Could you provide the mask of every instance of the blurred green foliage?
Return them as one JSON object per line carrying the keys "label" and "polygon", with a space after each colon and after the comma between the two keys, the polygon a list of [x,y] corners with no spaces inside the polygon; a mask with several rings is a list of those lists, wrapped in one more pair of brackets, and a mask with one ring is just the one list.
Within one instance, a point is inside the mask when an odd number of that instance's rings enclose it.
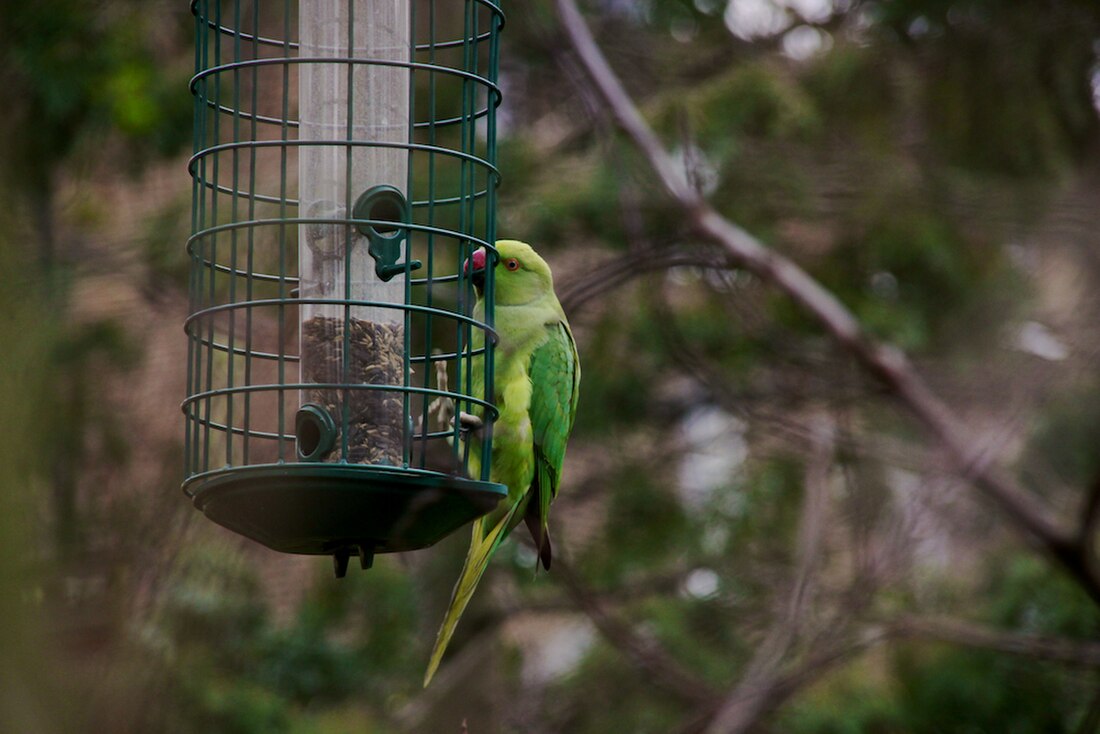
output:
{"label": "blurred green foliage", "polygon": [[[952,354],[958,371],[990,372],[987,354],[1035,295],[1007,254],[1006,242],[1041,221],[1047,194],[1088,157],[1099,126],[1090,81],[1100,29],[1099,8],[1084,1],[1004,3],[958,0],[888,0],[856,4],[870,31],[858,40],[824,23],[832,48],[796,65],[741,47],[719,51],[725,4],[655,2],[636,14],[617,6],[591,11],[603,49],[670,150],[696,146],[693,161],[710,202],[724,214],[795,259],[853,310],[869,331],[921,356]],[[682,440],[662,391],[700,360],[729,393],[707,395],[732,411],[731,394],[748,410],[854,400],[877,433],[920,441],[897,417],[878,415],[842,366],[821,351],[820,328],[785,298],[761,294],[751,280],[678,273],[647,278],[586,323],[585,382],[574,441],[623,446],[655,434],[659,446]],[[672,469],[644,450],[622,456],[608,451],[600,484],[607,486],[607,528],[584,555],[584,570],[596,589],[622,589],[634,575],[682,562],[719,573],[715,599],[668,596],[626,605],[624,613],[682,663],[711,682],[735,679],[759,638],[739,638],[717,620],[738,619],[740,630],[766,628],[776,609],[767,607],[769,570],[788,569],[806,467],[793,456],[751,462],[696,515],[686,512]],[[1060,666],[992,653],[915,642],[868,654],[796,699],[766,731],[815,732],[1076,731],[1095,683]],[[580,152],[564,146],[541,152],[524,136],[508,143],[503,194],[504,221],[520,235],[560,248],[563,259],[578,242],[614,250],[631,246],[630,219],[640,219],[648,243],[692,242],[692,234],[679,231],[647,168],[597,122],[596,143]],[[948,573],[927,581],[926,595],[964,598],[965,615],[990,626],[1085,639],[1095,636],[1096,611],[1087,597],[1040,558],[996,555],[997,565],[982,569],[977,588],[956,588]],[[597,643],[579,668],[553,687],[550,731],[670,731],[690,713],[605,644]],[[1094,390],[1086,387],[1046,406],[1020,466],[1036,486],[1056,476],[1072,487],[1084,487],[1097,475]],[[868,533],[894,511],[895,496],[880,465],[852,456],[845,458],[853,487],[841,508],[856,533]],[[690,47],[697,65],[680,63],[668,27],[694,24]],[[884,609],[916,603],[906,592],[883,601]],[[705,65],[710,53],[736,61]],[[630,192],[641,215],[623,203]],[[553,50],[546,40],[530,57]]]}
{"label": "blurred green foliage", "polygon": [[599,548],[595,550],[585,564],[592,574],[598,578],[603,574],[609,580],[622,579],[624,575],[658,567],[668,557],[668,548],[679,548],[689,553],[692,540],[684,509],[675,496],[666,490],[666,479],[655,472],[652,466],[627,465],[611,479],[613,489],[608,510],[609,521]]}
{"label": "blurred green foliage", "polygon": [[1034,434],[1022,465],[1025,474],[1037,482],[1044,475],[1053,476],[1072,486],[1088,486],[1100,473],[1100,415],[1100,387],[1091,379],[1063,395],[1054,396],[1043,420],[1034,427]]}
{"label": "blurred green foliage", "polygon": [[151,708],[145,726],[157,731],[199,731],[229,734],[275,733],[349,731],[340,721],[349,721],[360,727],[372,717],[345,706],[350,699],[382,709],[396,696],[407,695],[420,669],[421,657],[409,652],[425,648],[419,639],[413,591],[408,577],[383,558],[370,573],[350,576],[347,584],[333,585],[327,575],[321,578],[288,623],[278,623],[246,557],[223,545],[213,543],[184,549],[149,621],[137,637],[158,680],[159,705]]}
{"label": "blurred green foliage", "polygon": [[177,58],[166,58],[154,39],[168,30],[179,44],[191,27],[182,14],[160,19],[156,14],[137,12],[140,2],[95,3],[84,0],[45,0],[41,2],[15,4],[7,10],[0,35],[8,97],[17,101],[11,108],[14,117],[7,159],[18,189],[39,192],[50,187],[55,168],[78,147],[111,130],[121,133],[126,141],[132,165],[181,150],[189,138],[191,101],[178,91],[190,75],[189,67]]}
{"label": "blurred green foliage", "polygon": [[[1086,706],[1096,688],[1095,676],[1037,660],[988,651],[938,645],[907,643],[898,646],[881,661],[867,661],[824,685],[782,716],[784,730],[797,734],[845,734],[849,732],[902,732],[924,734],[947,731],[976,732],[1076,732],[1086,713]],[[1093,603],[1066,578],[1051,574],[1042,559],[1018,555],[1001,561],[994,567],[978,615],[985,621],[1040,635],[1063,635],[1071,639],[1092,640],[1100,629],[1100,614]],[[872,671],[872,665],[885,665],[889,676]]]}
{"label": "blurred green foliage", "polygon": [[[648,690],[642,671],[624,667],[617,652],[601,645],[587,656],[582,665],[565,680],[552,687],[548,697],[558,704],[547,707],[548,725],[551,731],[574,732],[581,734],[596,734],[609,731],[623,730],[647,734],[671,731],[682,721],[688,710],[686,706],[665,698],[652,698],[643,706],[637,705],[638,698]],[[598,689],[604,697],[602,705],[576,705],[577,699],[584,700],[583,692]]]}
{"label": "blurred green foliage", "polygon": [[[0,667],[5,682],[0,691],[0,730],[41,733],[60,732],[66,706],[58,706],[51,700],[62,692],[50,673],[51,652],[43,655],[49,632],[42,623],[41,586],[37,573],[39,562],[33,550],[39,540],[35,522],[39,497],[47,489],[48,463],[41,446],[48,441],[48,404],[55,372],[50,360],[57,343],[58,327],[34,281],[18,274],[30,269],[29,254],[15,243],[11,213],[0,210],[0,271],[8,275],[4,288],[0,288],[0,344],[4,344],[4,356],[0,361],[0,412],[7,426],[0,446],[0,573]],[[0,180],[0,193],[7,189]]]}
{"label": "blurred green foliage", "polygon": [[1008,4],[987,0],[956,2],[913,2],[909,0],[885,0],[875,4],[882,25],[917,47],[918,55],[929,74],[925,100],[933,140],[952,163],[1018,176],[1049,173],[1067,165],[1085,149],[1096,133],[1096,117],[1090,96],[1081,92],[1097,60],[1089,32],[1096,22],[1095,5],[1079,0],[1050,5],[1033,0]]}
{"label": "blurred green foliage", "polygon": [[143,228],[144,251],[146,261],[149,267],[149,287],[154,291],[168,287],[184,290],[188,282],[190,261],[186,249],[179,246],[179,242],[186,242],[189,234],[190,199],[182,197],[167,206],[148,220]]}
{"label": "blurred green foliage", "polygon": [[[0,447],[0,672],[0,730],[39,733],[86,730],[230,734],[337,734],[415,730],[415,709],[436,703],[419,688],[425,656],[464,549],[462,533],[412,560],[379,559],[372,570],[334,583],[322,563],[290,611],[274,606],[248,552],[212,531],[194,531],[174,481],[140,489],[174,498],[154,509],[88,501],[77,485],[108,498],[111,478],[151,457],[101,387],[104,379],[125,380],[151,356],[122,318],[83,317],[73,291],[100,243],[80,228],[131,216],[57,201],[59,179],[86,190],[155,168],[188,147],[192,18],[182,4],[45,0],[8,5],[0,25],[0,78],[11,102],[0,124],[1,188],[16,204],[0,213],[0,345],[0,412],[11,427]],[[799,61],[783,55],[783,34],[749,39],[731,34],[722,0],[658,0],[585,6],[600,41],[651,124],[720,211],[802,265],[857,315],[871,332],[910,350],[940,381],[996,382],[990,351],[1040,295],[1007,246],[1050,216],[1046,205],[1089,163],[1099,127],[1093,88],[1100,10],[1092,0],[872,0],[834,4],[835,15],[807,23],[787,13],[792,26],[814,25],[823,47]],[[792,568],[807,462],[789,433],[823,405],[850,416],[851,429],[901,446],[902,457],[869,458],[859,445],[838,446],[837,472],[846,476],[828,532],[868,539],[900,511],[893,472],[923,472],[922,436],[891,410],[799,310],[744,273],[681,269],[650,275],[577,308],[585,376],[574,440],[583,471],[568,475],[559,522],[572,531],[570,512],[602,518],[568,562],[613,612],[692,674],[719,690],[740,677],[777,612],[778,583]],[[547,1],[509,11],[503,77],[509,121],[500,143],[501,235],[530,239],[577,280],[587,273],[573,251],[610,257],[698,243],[632,147],[607,124],[596,104],[576,102],[577,78]],[[1046,662],[923,641],[877,647],[797,694],[761,730],[802,734],[1077,731],[1097,680]],[[1100,635],[1096,606],[1071,582],[1000,536],[975,531],[973,575],[921,567],[865,605],[870,614],[941,604],[990,627],[1090,641]],[[673,732],[696,712],[598,634],[569,671],[508,703],[510,731]],[[1080,489],[1099,473],[1100,407],[1093,378],[1068,379],[1043,393],[1015,469],[1032,486]],[[531,573],[532,558],[514,543],[493,562],[502,587],[479,594],[456,637],[450,665],[525,604],[576,611],[563,588]],[[131,227],[144,296],[183,299],[188,225],[186,179],[183,187]],[[699,497],[680,491],[686,422],[699,408],[719,409],[747,426],[718,443],[747,457]],[[99,649],[50,620],[93,614],[70,600],[76,567],[114,543],[127,550],[104,571],[104,594],[122,609]],[[827,556],[827,588],[867,559]],[[255,242],[257,262],[279,258],[277,241]],[[145,550],[171,543],[171,560],[145,560]],[[524,673],[514,656],[499,664],[508,681]],[[440,186],[457,186],[458,170],[438,170]],[[52,704],[69,696],[87,707]]]}

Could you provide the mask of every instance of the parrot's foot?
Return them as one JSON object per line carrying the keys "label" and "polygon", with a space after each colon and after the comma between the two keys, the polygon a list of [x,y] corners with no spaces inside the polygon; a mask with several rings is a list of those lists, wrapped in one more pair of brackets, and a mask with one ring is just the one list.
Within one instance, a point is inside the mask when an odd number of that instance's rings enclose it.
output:
{"label": "parrot's foot", "polygon": [[[431,430],[446,430],[452,423],[455,410],[455,403],[450,397],[438,396],[430,403],[427,410]],[[446,362],[435,362],[437,389],[444,392],[448,391],[448,379],[446,367]],[[437,349],[433,354],[439,353]]]}
{"label": "parrot's foot", "polygon": [[459,422],[461,430],[467,432],[476,432],[481,430],[484,424],[482,419],[475,415],[464,412],[459,412]]}

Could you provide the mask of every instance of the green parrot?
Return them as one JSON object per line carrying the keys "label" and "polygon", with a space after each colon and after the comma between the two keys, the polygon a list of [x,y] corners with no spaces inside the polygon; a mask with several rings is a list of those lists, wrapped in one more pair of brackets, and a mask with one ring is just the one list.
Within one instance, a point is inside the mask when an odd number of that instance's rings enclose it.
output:
{"label": "green parrot", "polygon": [[[560,484],[567,439],[573,426],[579,392],[580,366],[572,331],[554,291],[550,266],[528,245],[513,239],[496,242],[498,256],[494,272],[495,325],[499,338],[495,348],[494,401],[501,413],[493,428],[490,479],[508,487],[508,496],[496,510],[474,522],[470,547],[439,632],[424,679],[425,687],[430,683],[456,627],[496,549],[519,522],[525,521],[535,542],[542,565],[549,570],[552,556],[548,525],[549,508]],[[482,321],[484,316],[484,279],[487,257],[484,248],[475,251],[465,266],[478,293],[473,316]],[[480,443],[477,431],[470,431],[470,475],[480,476]],[[475,361],[472,371],[474,395],[483,392],[483,369]],[[480,418],[463,416],[464,422],[478,424]]]}

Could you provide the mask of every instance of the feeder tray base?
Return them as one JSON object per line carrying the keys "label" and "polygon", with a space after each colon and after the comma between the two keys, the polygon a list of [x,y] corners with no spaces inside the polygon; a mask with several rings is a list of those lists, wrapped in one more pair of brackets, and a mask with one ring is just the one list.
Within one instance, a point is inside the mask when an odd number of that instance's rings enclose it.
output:
{"label": "feeder tray base", "polygon": [[337,576],[343,576],[351,556],[358,554],[363,568],[369,568],[374,554],[414,550],[429,547],[467,523],[491,511],[508,493],[504,485],[439,474],[416,473],[376,466],[318,464],[288,464],[273,466],[239,468],[203,478],[187,488],[197,508],[215,522],[281,553],[333,555]]}

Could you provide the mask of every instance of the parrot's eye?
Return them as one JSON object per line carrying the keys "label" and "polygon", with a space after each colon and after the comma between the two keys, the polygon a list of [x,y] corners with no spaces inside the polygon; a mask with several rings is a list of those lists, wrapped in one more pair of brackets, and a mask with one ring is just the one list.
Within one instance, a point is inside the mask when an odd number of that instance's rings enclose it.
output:
{"label": "parrot's eye", "polygon": [[510,258],[504,261],[505,267],[510,271],[515,271],[520,268],[520,264],[518,260],[514,258]]}

